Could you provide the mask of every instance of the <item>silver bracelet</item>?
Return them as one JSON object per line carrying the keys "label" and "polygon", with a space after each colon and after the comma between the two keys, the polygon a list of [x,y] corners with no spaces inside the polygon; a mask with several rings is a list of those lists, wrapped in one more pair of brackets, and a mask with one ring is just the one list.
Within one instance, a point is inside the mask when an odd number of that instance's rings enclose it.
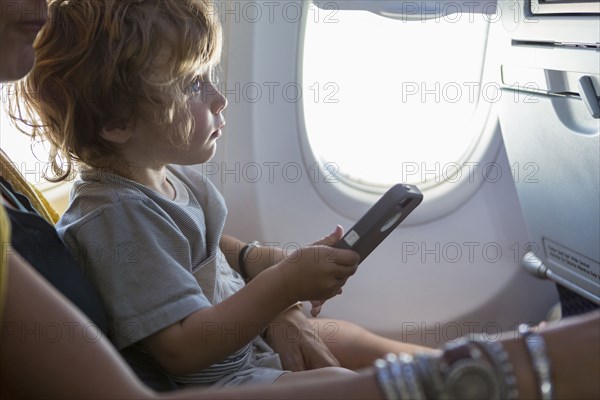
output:
{"label": "silver bracelet", "polygon": [[396,392],[400,399],[410,399],[410,392],[402,370],[402,364],[399,359],[397,355],[390,353],[385,356],[385,359],[388,365],[389,371],[392,379],[392,383]]}
{"label": "silver bracelet", "polygon": [[416,367],[413,357],[410,354],[403,353],[398,356],[398,359],[402,366],[402,374],[405,380],[406,384],[409,394],[408,398],[416,400],[425,400],[426,398],[417,374]]}
{"label": "silver bracelet", "polygon": [[[404,399],[425,400],[426,398],[420,381],[420,377],[417,372],[417,366],[412,356],[404,353],[397,355],[390,353],[383,359],[377,360],[375,366],[380,386],[385,394],[387,399]],[[387,373],[383,370],[387,367]]]}
{"label": "silver bracelet", "polygon": [[553,387],[551,377],[551,371],[550,362],[546,350],[545,342],[542,336],[536,333],[529,332],[525,337],[525,343],[527,347],[538,382],[539,391],[542,400],[552,400],[553,396]]}
{"label": "silver bracelet", "polygon": [[414,355],[415,369],[419,376],[422,387],[426,398],[435,399],[443,398],[442,394],[444,386],[442,378],[439,371],[437,358],[430,354],[418,353]]}
{"label": "silver bracelet", "polygon": [[381,389],[385,396],[386,400],[401,400],[396,390],[392,381],[392,377],[390,373],[390,369],[388,367],[388,361],[381,359],[377,359],[374,364],[375,369],[378,382]]}

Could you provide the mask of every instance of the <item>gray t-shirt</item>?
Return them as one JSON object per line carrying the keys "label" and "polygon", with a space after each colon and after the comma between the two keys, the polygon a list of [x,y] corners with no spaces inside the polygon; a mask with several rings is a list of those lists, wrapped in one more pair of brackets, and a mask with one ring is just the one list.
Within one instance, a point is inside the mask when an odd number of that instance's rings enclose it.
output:
{"label": "gray t-shirt", "polygon": [[[176,197],[172,200],[145,186],[111,173],[93,170],[83,171],[71,194],[71,204],[57,225],[57,231],[99,291],[108,315],[109,335],[118,349],[123,349],[203,308],[216,304],[243,287],[244,281],[228,264],[219,246],[227,212],[222,196],[207,178],[189,167],[168,166],[167,178],[175,189]],[[211,380],[242,367],[251,354],[250,344],[213,367]]]}

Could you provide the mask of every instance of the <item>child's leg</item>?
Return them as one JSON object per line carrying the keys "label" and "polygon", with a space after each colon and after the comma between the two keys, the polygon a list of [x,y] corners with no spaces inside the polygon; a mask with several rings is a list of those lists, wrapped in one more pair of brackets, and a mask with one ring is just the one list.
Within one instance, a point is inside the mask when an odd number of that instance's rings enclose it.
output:
{"label": "child's leg", "polygon": [[344,377],[357,376],[357,373],[348,369],[337,367],[325,367],[312,370],[294,372],[286,373],[280,376],[274,383],[306,382],[313,382],[321,380],[328,380],[332,378],[339,378]]}
{"label": "child's leg", "polygon": [[379,358],[383,355],[389,353],[398,353],[403,352],[411,354],[418,352],[437,352],[437,350],[412,344],[392,340],[375,334],[357,325],[346,321],[327,319],[312,319],[311,324],[324,342],[343,367],[354,370],[365,367],[372,366],[375,359]]}

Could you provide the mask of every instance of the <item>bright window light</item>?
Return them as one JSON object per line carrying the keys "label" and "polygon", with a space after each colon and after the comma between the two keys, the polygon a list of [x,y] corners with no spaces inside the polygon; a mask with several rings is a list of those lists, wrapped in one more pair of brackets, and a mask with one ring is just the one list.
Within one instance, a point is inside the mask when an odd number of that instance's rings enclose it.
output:
{"label": "bright window light", "polygon": [[[28,136],[19,131],[11,122],[2,104],[0,107],[0,146],[24,177],[31,183],[39,188],[43,189],[51,185],[48,181],[44,179],[44,174],[48,166],[48,158],[49,150],[46,143],[38,141],[34,141]],[[2,92],[4,102],[7,96],[6,92]]]}
{"label": "bright window light", "polygon": [[[305,37],[303,71],[303,104],[308,138],[314,154],[321,162],[333,164],[341,176],[362,184],[385,187],[400,181],[416,184],[439,179],[439,172],[462,161],[480,132],[468,128],[480,97],[480,86],[488,21],[481,15],[452,15],[424,21],[405,21],[387,18],[364,11],[337,11],[326,18],[308,18]],[[490,98],[495,88],[490,88]],[[312,16],[320,14],[313,10]]]}

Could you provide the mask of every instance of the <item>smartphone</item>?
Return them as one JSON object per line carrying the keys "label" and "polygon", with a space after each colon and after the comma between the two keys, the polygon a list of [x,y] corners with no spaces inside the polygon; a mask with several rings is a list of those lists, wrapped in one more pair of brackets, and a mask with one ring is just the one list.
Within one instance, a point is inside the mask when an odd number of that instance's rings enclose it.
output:
{"label": "smartphone", "polygon": [[422,201],[423,196],[416,186],[405,184],[396,184],[385,193],[366,213],[333,247],[344,249],[351,249],[357,252],[361,256],[361,263]]}

